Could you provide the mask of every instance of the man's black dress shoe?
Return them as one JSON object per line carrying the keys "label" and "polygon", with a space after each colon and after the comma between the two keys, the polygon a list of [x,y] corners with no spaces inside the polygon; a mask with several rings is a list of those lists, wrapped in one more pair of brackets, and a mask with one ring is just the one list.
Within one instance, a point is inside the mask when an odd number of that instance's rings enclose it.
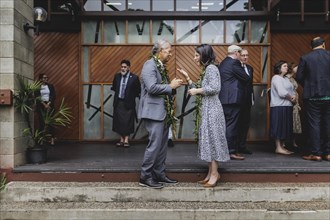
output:
{"label": "man's black dress shoe", "polygon": [[160,189],[164,187],[165,186],[161,183],[155,181],[151,178],[145,180],[141,179],[140,178],[139,184],[140,186],[152,188],[156,189]]}
{"label": "man's black dress shoe", "polygon": [[168,139],[168,147],[174,147],[174,144],[172,139]]}
{"label": "man's black dress shoe", "polygon": [[179,182],[176,180],[171,179],[166,176],[164,178],[156,179],[156,181],[160,182],[158,183],[171,184],[175,184]]}
{"label": "man's black dress shoe", "polygon": [[238,152],[243,154],[247,154],[251,155],[253,153],[251,151],[246,148],[242,148],[244,149],[239,149],[239,151]]}

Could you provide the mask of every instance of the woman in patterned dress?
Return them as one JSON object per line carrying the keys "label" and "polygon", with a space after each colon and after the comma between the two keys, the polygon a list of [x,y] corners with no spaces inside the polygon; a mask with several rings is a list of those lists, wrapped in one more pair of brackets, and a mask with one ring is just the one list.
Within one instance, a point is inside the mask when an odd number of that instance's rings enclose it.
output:
{"label": "woman in patterned dress", "polygon": [[302,128],[300,116],[300,112],[301,108],[299,104],[299,95],[297,91],[298,87],[298,83],[296,82],[295,77],[297,70],[297,64],[293,63],[291,63],[289,67],[289,73],[286,75],[289,79],[293,86],[295,95],[296,97],[296,101],[294,105],[293,106],[293,133],[292,146],[296,148],[298,147],[297,143],[296,142],[296,136],[302,133]]}
{"label": "woman in patterned dress", "polygon": [[[210,45],[202,44],[195,49],[194,61],[202,68],[203,71],[200,76],[200,80],[187,92],[192,96],[196,95],[196,101],[199,95],[201,98],[199,103],[197,100],[197,110],[200,109],[200,115],[196,114],[196,124],[198,131],[198,157],[202,160],[207,161],[209,169],[207,175],[204,180],[198,182],[205,187],[214,187],[220,179],[220,175],[218,171],[219,166],[218,162],[224,162],[230,160],[225,132],[225,120],[222,106],[218,97],[221,88],[220,75],[219,71],[215,64],[215,56],[212,48]],[[186,77],[189,85],[193,85],[187,72],[182,69],[177,70]]]}

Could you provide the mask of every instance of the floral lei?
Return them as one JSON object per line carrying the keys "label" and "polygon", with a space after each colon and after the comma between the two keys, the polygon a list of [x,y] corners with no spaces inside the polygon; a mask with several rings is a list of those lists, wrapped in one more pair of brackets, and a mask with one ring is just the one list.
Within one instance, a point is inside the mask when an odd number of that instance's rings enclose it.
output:
{"label": "floral lei", "polygon": [[[197,94],[195,101],[196,105],[195,118],[195,126],[194,130],[195,140],[197,140],[198,142],[199,136],[199,129],[201,121],[202,113],[201,106],[202,108],[202,96],[200,93],[198,96]],[[205,74],[205,67],[203,67],[202,72],[198,80],[195,85],[196,85],[196,88],[201,88],[202,86],[202,82],[204,78]]]}
{"label": "floral lei", "polygon": [[[173,99],[168,95],[162,95],[163,99],[164,97],[165,105],[165,109],[167,113],[165,119],[165,124],[169,126],[170,125],[172,125],[172,128],[175,134],[176,128],[176,121],[178,120],[175,116]],[[156,63],[157,68],[161,75],[162,79],[162,84],[166,84],[171,81],[169,81],[168,73],[166,67],[162,68],[162,64],[158,57],[154,56],[152,56]]]}

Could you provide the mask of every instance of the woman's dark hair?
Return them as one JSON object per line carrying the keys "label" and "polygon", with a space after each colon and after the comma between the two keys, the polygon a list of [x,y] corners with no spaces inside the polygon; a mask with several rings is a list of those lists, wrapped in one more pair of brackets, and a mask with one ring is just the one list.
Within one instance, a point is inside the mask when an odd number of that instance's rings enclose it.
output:
{"label": "woman's dark hair", "polygon": [[42,80],[44,75],[45,75],[45,73],[41,73],[40,75],[39,73],[39,80]]}
{"label": "woman's dark hair", "polygon": [[288,73],[292,73],[294,68],[298,66],[296,63],[292,62],[288,64]]}
{"label": "woman's dark hair", "polygon": [[200,55],[200,64],[206,67],[207,66],[210,64],[215,62],[215,56],[213,50],[211,46],[207,44],[201,44],[201,45],[196,47],[195,51]]}
{"label": "woman's dark hair", "polygon": [[282,60],[278,61],[274,66],[274,71],[273,69],[274,74],[281,74],[281,66],[286,63],[288,63],[286,61]]}

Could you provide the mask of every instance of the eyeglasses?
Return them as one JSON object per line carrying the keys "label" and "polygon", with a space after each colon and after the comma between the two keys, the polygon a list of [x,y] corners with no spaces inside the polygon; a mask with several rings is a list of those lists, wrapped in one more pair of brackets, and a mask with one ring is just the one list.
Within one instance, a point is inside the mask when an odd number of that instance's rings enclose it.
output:
{"label": "eyeglasses", "polygon": [[48,79],[48,77],[43,77],[43,79]]}
{"label": "eyeglasses", "polygon": [[121,66],[121,68],[128,68],[128,66]]}

